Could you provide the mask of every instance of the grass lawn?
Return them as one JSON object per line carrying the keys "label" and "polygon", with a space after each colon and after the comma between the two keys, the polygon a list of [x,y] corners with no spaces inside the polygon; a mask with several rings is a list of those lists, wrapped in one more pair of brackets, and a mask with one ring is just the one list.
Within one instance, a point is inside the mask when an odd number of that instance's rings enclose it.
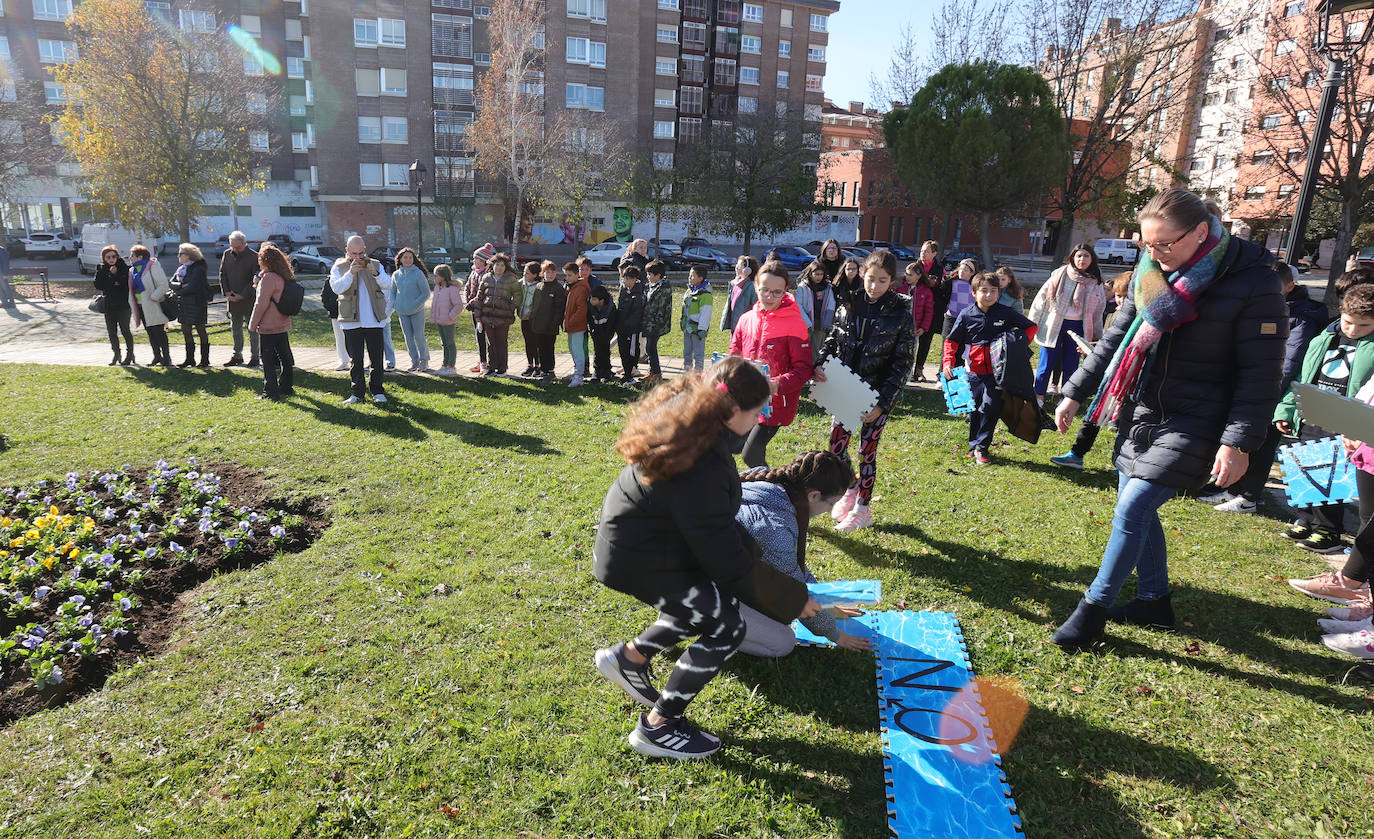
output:
{"label": "grass lawn", "polygon": [[[736,658],[690,709],[694,719],[726,741],[716,758],[683,766],[643,760],[624,744],[636,709],[591,667],[593,649],[630,636],[651,621],[650,609],[594,583],[590,555],[601,497],[621,465],[610,450],[629,393],[612,387],[548,388],[517,381],[389,379],[390,410],[339,405],[340,379],[304,373],[289,404],[256,401],[260,380],[249,372],[4,367],[0,486],[162,458],[238,463],[259,472],[275,494],[327,498],[334,524],[308,551],[213,579],[185,596],[181,620],[165,653],[114,674],[101,692],[16,722],[0,734],[0,836],[493,837],[879,837],[887,835],[873,664],[866,654],[803,649],[778,662]],[[1117,627],[1097,653],[1067,656],[1046,641],[1093,575],[1109,526],[1115,486],[1099,449],[1084,474],[1061,471],[1045,462],[1066,445],[1057,435],[1034,447],[1009,439],[986,469],[963,460],[965,423],[945,416],[935,393],[910,394],[888,428],[880,452],[876,528],[849,538],[817,520],[808,560],[821,578],[881,577],[887,606],[952,611],[960,618],[976,672],[1016,681],[1031,707],[1004,765],[1030,837],[1374,837],[1374,750],[1370,750],[1371,685],[1346,676],[1352,662],[1322,648],[1314,621],[1322,609],[1270,576],[1311,575],[1324,567],[1280,537],[1276,520],[1229,515],[1183,500],[1165,506],[1180,632]],[[771,444],[775,460],[825,443],[828,421],[810,407]]]}

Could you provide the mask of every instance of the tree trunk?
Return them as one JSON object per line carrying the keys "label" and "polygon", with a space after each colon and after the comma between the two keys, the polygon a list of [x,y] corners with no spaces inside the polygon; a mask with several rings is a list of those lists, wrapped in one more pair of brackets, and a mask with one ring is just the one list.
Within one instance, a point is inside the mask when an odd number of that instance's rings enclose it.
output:
{"label": "tree trunk", "polygon": [[931,237],[936,239],[940,246],[942,252],[950,247],[950,241],[949,237],[952,223],[952,209],[948,207],[944,207],[942,216],[940,232],[938,237]]}
{"label": "tree trunk", "polygon": [[[1335,281],[1344,273],[1344,264],[1350,252],[1353,239],[1359,223],[1358,214],[1361,203],[1361,196],[1357,195],[1353,197],[1347,196],[1342,203],[1341,220],[1332,254],[1323,301],[1333,317],[1339,317],[1339,302],[1334,290]],[[1312,259],[1315,263],[1315,252]]]}
{"label": "tree trunk", "polygon": [[989,270],[993,263],[992,244],[990,238],[990,213],[987,211],[981,211],[978,216],[980,229],[981,249],[983,260],[982,265],[984,270]]}
{"label": "tree trunk", "polygon": [[746,226],[744,230],[743,243],[743,254],[750,255],[751,244],[752,240],[752,229],[750,226]]}
{"label": "tree trunk", "polygon": [[523,191],[517,181],[516,190],[516,205],[514,217],[514,226],[511,239],[511,251],[510,256],[515,260],[519,247],[519,242],[522,220],[522,211],[523,207],[522,196]]}
{"label": "tree trunk", "polygon": [[1066,210],[1062,212],[1058,236],[1054,252],[1054,259],[1052,267],[1066,264],[1070,248],[1073,246],[1072,235],[1075,218],[1074,213]]}
{"label": "tree trunk", "polygon": [[661,258],[662,256],[660,244],[661,240],[661,206],[656,206],[655,211],[654,240],[654,248],[655,258]]}

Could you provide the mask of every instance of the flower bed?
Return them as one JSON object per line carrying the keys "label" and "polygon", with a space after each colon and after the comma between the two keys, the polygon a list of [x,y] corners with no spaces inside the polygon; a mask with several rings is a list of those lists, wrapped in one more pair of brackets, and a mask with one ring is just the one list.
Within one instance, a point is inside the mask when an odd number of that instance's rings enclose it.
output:
{"label": "flower bed", "polygon": [[192,457],[183,468],[161,461],[145,472],[120,471],[67,474],[62,482],[39,481],[30,486],[0,489],[0,723],[99,686],[119,659],[149,654],[166,635],[176,595],[217,571],[256,564],[282,552],[297,552],[312,542],[327,523],[317,502],[260,501],[252,506],[246,500],[263,498],[262,487],[253,476],[229,465],[217,474],[203,470]]}

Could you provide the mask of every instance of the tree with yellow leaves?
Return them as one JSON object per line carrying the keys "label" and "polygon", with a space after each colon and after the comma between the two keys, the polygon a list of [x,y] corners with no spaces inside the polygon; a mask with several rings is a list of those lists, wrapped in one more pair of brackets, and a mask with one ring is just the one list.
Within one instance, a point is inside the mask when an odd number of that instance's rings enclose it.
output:
{"label": "tree with yellow leaves", "polygon": [[254,171],[256,155],[250,148],[249,132],[266,130],[267,118],[278,98],[266,75],[280,71],[279,62],[243,31],[183,32],[147,10],[142,0],[87,0],[77,6],[68,21],[78,51],[74,59],[53,69],[56,81],[65,86],[69,102],[55,120],[68,153],[80,164],[88,199],[125,226],[155,233],[175,232],[186,242],[205,198],[219,193],[235,200],[264,185]]}

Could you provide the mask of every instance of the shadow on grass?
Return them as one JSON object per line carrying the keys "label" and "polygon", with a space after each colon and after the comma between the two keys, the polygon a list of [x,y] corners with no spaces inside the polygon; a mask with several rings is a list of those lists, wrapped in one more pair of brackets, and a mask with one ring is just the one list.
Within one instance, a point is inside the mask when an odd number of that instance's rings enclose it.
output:
{"label": "shadow on grass", "polygon": [[[1314,644],[1311,652],[1287,649],[1268,637],[1269,632],[1301,637],[1312,634],[1313,612],[1302,605],[1282,606],[1258,602],[1235,594],[1201,588],[1176,586],[1173,597],[1182,632],[1161,634],[1172,641],[1153,647],[1120,640],[1108,626],[1107,642],[1123,656],[1149,657],[1247,683],[1261,690],[1278,690],[1329,706],[1370,714],[1369,704],[1322,686],[1300,683],[1283,674],[1301,674],[1321,680],[1334,680],[1340,667]],[[875,529],[916,540],[934,549],[932,553],[919,555],[899,550],[894,553],[912,572],[967,591],[967,596],[990,609],[1015,615],[1032,624],[1041,626],[1044,617],[1010,602],[1012,593],[1026,594],[1051,603],[1053,615],[1060,621],[1069,615],[1098,570],[1096,564],[1071,567],[1009,557],[976,546],[932,538],[918,526],[909,524],[884,524]],[[1186,653],[1187,637],[1219,645],[1277,670],[1273,675],[1241,671]],[[872,547],[827,529],[817,529],[816,535],[835,542],[858,561],[876,565],[864,558]],[[1118,598],[1122,603],[1134,595],[1130,586]],[[1171,653],[1166,647],[1177,647],[1183,654]]]}

